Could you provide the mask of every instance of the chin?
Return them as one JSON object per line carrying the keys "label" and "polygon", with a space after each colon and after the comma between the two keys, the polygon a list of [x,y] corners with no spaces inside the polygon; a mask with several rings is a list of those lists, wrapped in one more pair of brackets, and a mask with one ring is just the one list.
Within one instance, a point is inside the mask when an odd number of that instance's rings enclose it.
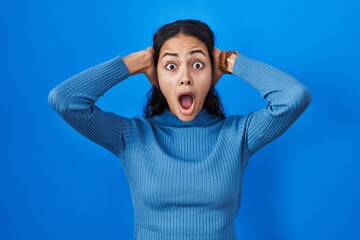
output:
{"label": "chin", "polygon": [[179,119],[184,122],[189,122],[195,119],[199,113],[199,111],[196,111],[194,108],[194,111],[190,114],[184,114],[184,113],[180,111],[176,112],[178,113],[176,114]]}
{"label": "chin", "polygon": [[195,119],[195,118],[197,114],[193,116],[191,115],[192,116],[182,115],[182,113],[180,117],[178,114],[178,118],[182,121],[185,122],[189,122]]}

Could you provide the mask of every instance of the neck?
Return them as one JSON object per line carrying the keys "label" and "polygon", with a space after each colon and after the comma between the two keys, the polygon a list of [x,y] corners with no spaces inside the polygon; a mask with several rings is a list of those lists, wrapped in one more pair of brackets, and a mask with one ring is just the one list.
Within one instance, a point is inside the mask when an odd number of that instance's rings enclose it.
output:
{"label": "neck", "polygon": [[167,109],[164,112],[152,118],[154,121],[159,123],[164,126],[182,127],[201,126],[205,126],[214,123],[214,121],[218,121],[222,119],[221,118],[215,115],[211,114],[205,109],[202,110],[193,120],[185,122],[180,119],[174,114]]}

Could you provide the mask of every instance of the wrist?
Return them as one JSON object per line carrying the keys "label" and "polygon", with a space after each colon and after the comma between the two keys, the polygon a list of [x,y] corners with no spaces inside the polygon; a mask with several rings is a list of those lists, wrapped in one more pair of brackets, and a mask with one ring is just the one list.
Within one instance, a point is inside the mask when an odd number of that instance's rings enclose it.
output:
{"label": "wrist", "polygon": [[232,56],[231,54],[227,60],[227,70],[229,73],[233,73],[233,69],[235,62],[236,59],[238,55],[236,54],[232,54]]}
{"label": "wrist", "polygon": [[141,50],[143,51],[140,51],[130,54],[123,58],[123,60],[129,71],[129,75],[134,75],[140,73],[145,73],[147,68],[148,69],[150,65],[151,67],[152,55],[147,52],[146,50]]}
{"label": "wrist", "polygon": [[236,51],[221,51],[220,55],[219,56],[219,68],[221,72],[226,73],[232,74],[232,70],[237,56],[238,56],[238,52]]}

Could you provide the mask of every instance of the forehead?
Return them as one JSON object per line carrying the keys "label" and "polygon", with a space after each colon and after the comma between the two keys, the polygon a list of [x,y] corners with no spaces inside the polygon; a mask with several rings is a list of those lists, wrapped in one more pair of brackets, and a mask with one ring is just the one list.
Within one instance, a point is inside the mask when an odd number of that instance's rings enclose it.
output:
{"label": "forehead", "polygon": [[160,50],[160,52],[169,51],[179,52],[184,51],[190,51],[197,48],[197,49],[201,49],[205,52],[206,51],[207,53],[207,48],[205,44],[197,38],[192,36],[181,34],[179,34],[167,40],[163,45]]}

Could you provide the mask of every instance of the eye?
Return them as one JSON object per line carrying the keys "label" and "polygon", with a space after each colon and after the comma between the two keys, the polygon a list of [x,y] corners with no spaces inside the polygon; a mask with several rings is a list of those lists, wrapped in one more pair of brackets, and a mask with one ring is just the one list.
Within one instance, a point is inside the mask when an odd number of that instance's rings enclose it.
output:
{"label": "eye", "polygon": [[196,61],[195,63],[194,61],[193,67],[197,69],[201,69],[204,68],[204,63],[200,62],[201,61]]}
{"label": "eye", "polygon": [[165,65],[165,68],[168,70],[174,70],[176,67],[177,66],[173,63],[169,63]]}

